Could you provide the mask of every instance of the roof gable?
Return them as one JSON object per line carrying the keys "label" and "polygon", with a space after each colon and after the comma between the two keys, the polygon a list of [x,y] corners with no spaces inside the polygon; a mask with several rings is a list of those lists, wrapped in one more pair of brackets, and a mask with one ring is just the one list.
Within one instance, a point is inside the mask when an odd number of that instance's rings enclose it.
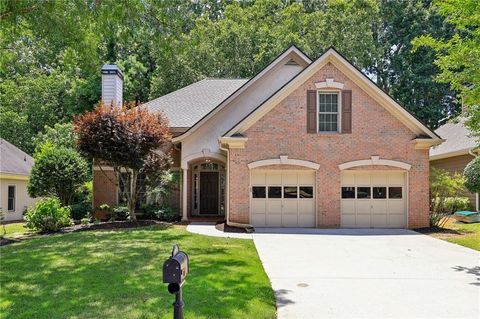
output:
{"label": "roof gable", "polygon": [[34,161],[32,157],[15,146],[2,138],[0,138],[0,172],[3,173],[29,176],[31,169],[33,165]]}
{"label": "roof gable", "polygon": [[300,73],[276,92],[268,99],[228,131],[223,136],[230,137],[237,133],[243,133],[257,121],[277,105],[282,100],[329,62],[331,63],[353,81],[363,90],[389,111],[418,136],[426,136],[431,139],[440,141],[440,137],[437,135],[418,119],[382,90],[370,79],[347,60],[334,49],[330,48]]}
{"label": "roof gable", "polygon": [[179,142],[193,133],[203,124],[211,118],[250,87],[262,79],[264,75],[265,75],[287,57],[291,57],[287,63],[293,63],[307,67],[311,63],[311,59],[300,50],[296,46],[292,45],[280,54],[268,65],[254,77],[247,81],[240,87],[215,107],[198,121],[182,134],[174,138],[172,142]]}

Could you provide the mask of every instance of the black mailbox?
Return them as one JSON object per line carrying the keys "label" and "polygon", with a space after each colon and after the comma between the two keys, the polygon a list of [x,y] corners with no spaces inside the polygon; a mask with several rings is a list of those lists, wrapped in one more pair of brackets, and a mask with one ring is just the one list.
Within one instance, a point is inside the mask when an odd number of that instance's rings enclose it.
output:
{"label": "black mailbox", "polygon": [[173,303],[174,309],[174,319],[183,319],[183,308],[184,306],[182,294],[182,286],[188,274],[189,270],[189,260],[188,255],[184,252],[180,251],[178,245],[174,244],[171,256],[164,262],[163,267],[163,282],[168,284],[168,292],[175,295],[175,302]]}
{"label": "black mailbox", "polygon": [[163,269],[163,283],[183,284],[185,279],[188,274],[189,262],[188,255],[182,251],[178,251],[169,258],[169,259],[164,262]]}

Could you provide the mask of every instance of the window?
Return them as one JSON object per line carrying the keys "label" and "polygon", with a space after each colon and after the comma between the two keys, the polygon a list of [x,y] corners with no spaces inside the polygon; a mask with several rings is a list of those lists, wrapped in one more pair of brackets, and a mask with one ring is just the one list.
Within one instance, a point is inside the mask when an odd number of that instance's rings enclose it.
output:
{"label": "window", "polygon": [[283,198],[297,198],[297,187],[295,186],[285,186],[284,189],[284,194]]}
{"label": "window", "polygon": [[342,199],[354,199],[355,197],[355,187],[342,187],[342,195],[341,193]]}
{"label": "window", "polygon": [[371,197],[371,188],[369,187],[357,187],[357,199],[370,199]]}
{"label": "window", "polygon": [[389,187],[389,199],[402,199],[402,187]]}
{"label": "window", "polygon": [[253,186],[252,189],[252,198],[266,198],[266,187],[262,186]]}
{"label": "window", "polygon": [[15,186],[11,185],[9,185],[8,188],[8,211],[15,211],[15,202],[16,190]]}
{"label": "window", "polygon": [[281,198],[282,196],[282,187],[278,186],[269,186],[268,189],[268,198]]}
{"label": "window", "polygon": [[[123,177],[119,179],[118,196],[118,204],[122,205],[127,203],[127,197],[130,193],[130,173],[121,173]],[[146,191],[144,183],[145,183],[145,175],[140,173],[137,177],[136,187],[137,189],[137,195],[136,208],[139,209],[141,205],[146,203]],[[128,185],[128,187],[125,186]]]}
{"label": "window", "polygon": [[311,186],[300,186],[299,197],[302,198],[313,198],[313,187]]}
{"label": "window", "polygon": [[318,99],[318,132],[338,132],[339,103],[339,94],[336,92],[319,92]]}
{"label": "window", "polygon": [[386,187],[373,187],[373,198],[376,199],[386,199],[386,195],[387,189]]}

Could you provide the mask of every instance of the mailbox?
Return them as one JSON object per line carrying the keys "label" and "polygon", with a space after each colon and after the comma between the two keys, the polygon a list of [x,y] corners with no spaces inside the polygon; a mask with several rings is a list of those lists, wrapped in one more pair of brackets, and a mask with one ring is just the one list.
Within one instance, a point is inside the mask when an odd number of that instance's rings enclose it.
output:
{"label": "mailbox", "polygon": [[163,283],[169,283],[182,285],[185,279],[188,274],[189,268],[189,262],[188,255],[181,251],[175,251],[175,248],[170,258],[164,262],[163,269]]}

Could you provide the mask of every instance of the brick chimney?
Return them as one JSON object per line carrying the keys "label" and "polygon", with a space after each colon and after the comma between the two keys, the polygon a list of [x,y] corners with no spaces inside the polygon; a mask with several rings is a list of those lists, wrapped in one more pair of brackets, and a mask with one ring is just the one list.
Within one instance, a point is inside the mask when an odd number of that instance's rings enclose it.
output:
{"label": "brick chimney", "polygon": [[101,69],[102,77],[102,90],[101,94],[102,96],[102,100],[105,105],[122,106],[123,102],[123,75],[121,71],[117,65],[104,64]]}

